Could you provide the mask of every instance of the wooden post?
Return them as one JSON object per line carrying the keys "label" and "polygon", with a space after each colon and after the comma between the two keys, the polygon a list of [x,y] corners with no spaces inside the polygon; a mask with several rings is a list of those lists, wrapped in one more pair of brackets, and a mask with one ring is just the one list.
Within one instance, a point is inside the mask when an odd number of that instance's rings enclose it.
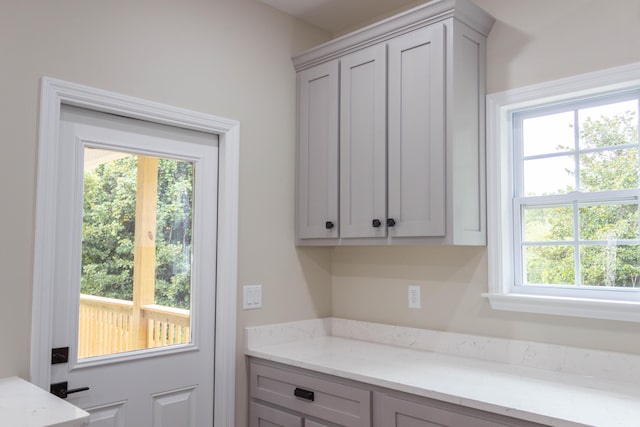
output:
{"label": "wooden post", "polygon": [[139,155],[137,165],[137,183],[134,254],[133,301],[133,349],[144,349],[149,347],[147,337],[147,324],[143,317],[142,306],[154,303],[156,256],[156,216],[157,198],[158,158]]}

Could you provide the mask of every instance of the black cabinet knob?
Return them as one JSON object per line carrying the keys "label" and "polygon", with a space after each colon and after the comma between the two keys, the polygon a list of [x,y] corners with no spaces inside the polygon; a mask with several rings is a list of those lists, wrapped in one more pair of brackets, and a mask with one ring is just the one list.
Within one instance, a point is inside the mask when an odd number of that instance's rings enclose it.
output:
{"label": "black cabinet knob", "polygon": [[392,218],[388,218],[387,221],[387,225],[388,227],[392,227],[396,225],[396,221]]}
{"label": "black cabinet knob", "polygon": [[327,221],[325,224],[325,228],[329,230],[334,228],[334,223],[331,221]]}
{"label": "black cabinet knob", "polygon": [[381,226],[381,221],[378,219],[373,219],[372,222],[372,227],[377,228]]}

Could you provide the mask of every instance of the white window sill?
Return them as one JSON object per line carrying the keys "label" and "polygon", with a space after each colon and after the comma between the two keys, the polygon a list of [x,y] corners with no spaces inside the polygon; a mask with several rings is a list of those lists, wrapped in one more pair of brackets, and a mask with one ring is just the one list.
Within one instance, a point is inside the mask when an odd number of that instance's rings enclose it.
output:
{"label": "white window sill", "polygon": [[493,309],[521,312],[581,317],[623,321],[640,322],[640,302],[632,301],[623,301],[588,299],[565,297],[518,294],[512,294],[485,293],[481,296],[488,298]]}

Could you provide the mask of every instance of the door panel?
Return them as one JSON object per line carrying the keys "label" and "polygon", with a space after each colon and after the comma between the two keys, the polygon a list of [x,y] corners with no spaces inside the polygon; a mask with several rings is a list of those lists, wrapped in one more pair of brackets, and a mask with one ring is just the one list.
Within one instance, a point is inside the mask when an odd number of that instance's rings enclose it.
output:
{"label": "door panel", "polygon": [[157,394],[153,395],[153,427],[177,427],[184,426],[186,427],[194,425],[196,408],[194,394],[196,389],[192,387],[186,389]]}
{"label": "door panel", "polygon": [[122,409],[126,402],[116,402],[116,403],[105,405],[98,407],[85,409],[90,413],[90,425],[93,427],[125,427],[125,421]]}
{"label": "door panel", "polygon": [[[100,113],[63,105],[60,123],[61,168],[58,178],[59,188],[67,189],[57,195],[56,273],[54,281],[53,347],[69,347],[69,362],[52,366],[52,382],[68,381],[70,389],[87,385],[91,390],[69,395],[68,401],[91,412],[92,426],[110,425],[131,427],[172,426],[211,426],[213,422],[213,383],[216,243],[217,164],[217,136]],[[83,217],[90,214],[83,208],[87,201],[83,194],[91,189],[92,182],[85,173],[85,161],[95,149],[119,156],[137,156],[135,177],[114,183],[115,191],[127,194],[136,191],[135,219],[113,216],[114,228],[136,226],[135,237],[116,238],[120,255],[132,247],[141,246],[132,258],[119,258],[119,263],[131,263],[132,275],[122,274],[119,292],[127,286],[132,287],[130,294],[103,295],[104,286],[91,297],[104,307],[109,305],[102,298],[119,301],[117,310],[138,310],[138,320],[110,314],[101,316],[103,328],[83,330],[85,340],[114,340],[119,336],[108,334],[109,329],[127,327],[119,339],[126,340],[128,335],[144,336],[143,345],[94,354],[79,354],[80,315],[82,280],[92,280],[101,285],[106,274],[87,276],[86,254],[83,250],[92,234],[82,231]],[[192,227],[191,240],[185,238],[179,263],[187,269],[176,272],[188,276],[186,288],[180,288],[175,278],[166,289],[190,289],[183,308],[167,306],[166,295],[159,295],[162,262],[169,254],[160,250],[161,234],[177,233],[178,226],[166,231],[161,221],[165,212],[152,202],[140,208],[140,199],[152,199],[168,190],[160,185],[139,185],[156,176],[159,182],[177,183],[174,176],[164,176],[163,160],[193,168],[192,189],[176,196],[176,207],[180,198],[191,199],[185,205],[193,211],[184,218]],[[158,222],[142,221],[143,227],[138,227],[140,217],[155,215]],[[180,332],[175,324],[180,316],[188,328]],[[139,290],[136,284],[144,282],[146,289]],[[185,338],[176,342],[176,334]],[[142,275],[142,280],[129,277]]]}
{"label": "door panel", "polygon": [[444,26],[436,25],[394,39],[389,42],[389,214],[397,223],[389,232],[393,236],[404,237],[445,236],[445,131],[444,127],[445,97]]}
{"label": "door panel", "polygon": [[[340,219],[341,237],[386,237],[386,45],[377,45],[345,56],[341,59],[340,162]],[[377,227],[372,226],[373,219],[381,222]]]}

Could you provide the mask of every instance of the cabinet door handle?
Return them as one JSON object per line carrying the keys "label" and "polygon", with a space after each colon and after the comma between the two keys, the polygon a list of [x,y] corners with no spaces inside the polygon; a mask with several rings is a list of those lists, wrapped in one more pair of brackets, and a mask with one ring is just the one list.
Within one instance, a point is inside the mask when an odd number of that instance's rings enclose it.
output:
{"label": "cabinet door handle", "polygon": [[381,226],[381,221],[378,219],[373,219],[372,222],[372,227],[377,228]]}
{"label": "cabinet door handle", "polygon": [[325,224],[325,228],[329,230],[334,228],[334,223],[331,221],[326,221]]}
{"label": "cabinet door handle", "polygon": [[392,227],[396,225],[396,221],[392,218],[388,218],[387,221],[387,225],[388,227]]}
{"label": "cabinet door handle", "polygon": [[314,392],[312,391],[307,390],[299,388],[294,389],[294,395],[297,397],[307,400],[312,401],[314,401]]}

